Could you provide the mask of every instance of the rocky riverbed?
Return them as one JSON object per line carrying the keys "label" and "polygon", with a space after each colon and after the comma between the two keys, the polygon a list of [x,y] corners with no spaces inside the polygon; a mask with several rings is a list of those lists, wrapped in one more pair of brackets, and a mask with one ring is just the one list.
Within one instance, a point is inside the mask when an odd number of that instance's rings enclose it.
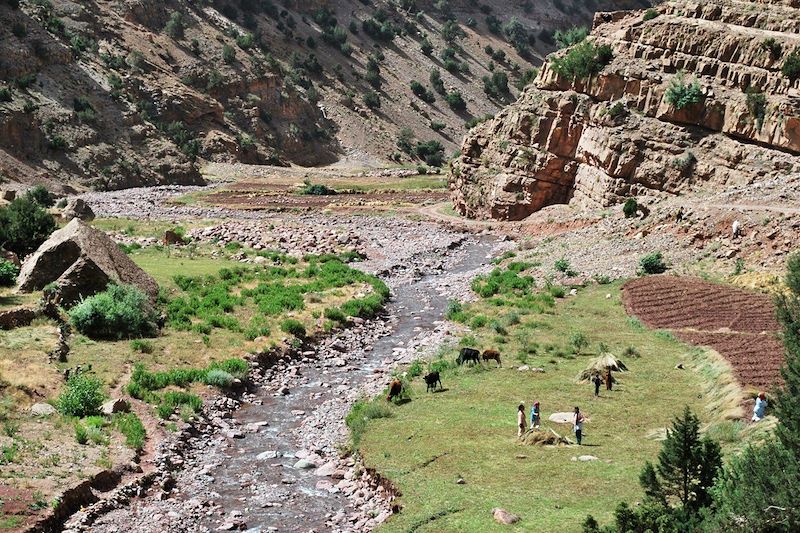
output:
{"label": "rocky riverbed", "polygon": [[[342,455],[341,450],[349,438],[344,418],[358,397],[370,397],[381,392],[395,367],[421,356],[430,356],[453,338],[455,326],[442,319],[448,300],[470,298],[469,282],[472,277],[491,268],[489,259],[514,245],[492,236],[477,237],[444,229],[437,225],[393,217],[308,214],[275,216],[262,213],[247,213],[248,222],[242,226],[257,233],[265,227],[330,228],[342,235],[356,235],[367,259],[359,264],[362,269],[379,275],[392,287],[393,295],[385,316],[338,332],[316,346],[306,346],[267,365],[254,363],[254,388],[235,398],[220,398],[210,403],[200,420],[161,446],[150,485],[122,489],[72,517],[67,525],[69,531],[119,532],[247,530],[252,531],[370,531],[392,514],[392,490],[366,471],[356,457]],[[131,216],[134,212],[145,218],[159,218],[162,209],[148,190],[143,194],[124,192],[111,193],[112,200],[100,195],[92,206],[100,216]],[[185,215],[192,218],[217,218],[225,220],[220,227],[238,228],[238,212],[193,207]],[[182,194],[184,188],[170,188],[170,194]]]}

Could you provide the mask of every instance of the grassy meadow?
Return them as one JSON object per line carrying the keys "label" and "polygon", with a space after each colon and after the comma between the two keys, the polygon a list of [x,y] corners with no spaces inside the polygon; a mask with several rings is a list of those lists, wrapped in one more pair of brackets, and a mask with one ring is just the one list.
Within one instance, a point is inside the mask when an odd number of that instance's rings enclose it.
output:
{"label": "grassy meadow", "polygon": [[[390,406],[384,417],[369,421],[358,442],[367,465],[391,479],[401,492],[402,513],[394,516],[380,529],[385,532],[426,531],[579,531],[587,513],[607,523],[619,501],[635,502],[642,497],[637,479],[645,460],[654,460],[661,445],[656,437],[687,404],[707,423],[726,428],[720,411],[711,412],[705,391],[709,377],[689,368],[713,365],[712,355],[680,343],[667,332],[646,330],[637,320],[627,317],[621,302],[621,283],[581,288],[576,296],[551,298],[564,293],[557,287],[537,291],[524,277],[524,268],[511,266],[519,275],[503,273],[477,281],[472,287],[486,296],[473,304],[451,307],[450,317],[470,327],[460,342],[482,349],[496,347],[502,354],[504,366],[497,369],[493,360],[477,368],[451,368],[441,373],[445,392],[427,393],[420,377],[413,381],[411,402]],[[584,428],[583,446],[533,446],[521,444],[516,437],[516,406],[523,401],[528,414],[533,401],[541,402],[542,426],[574,440],[571,426],[547,421],[550,413],[571,411],[577,404],[589,419]],[[600,397],[595,399],[592,385],[575,379],[601,349],[622,358],[630,371],[614,375],[620,381],[610,393],[602,387]],[[491,508],[501,507],[522,517],[516,526],[501,526],[492,521]],[[439,353],[447,361],[454,361],[458,346]],[[516,370],[522,364],[545,369],[544,373]],[[599,460],[586,462],[572,460],[583,454],[595,455]],[[674,368],[682,362],[687,369]]]}

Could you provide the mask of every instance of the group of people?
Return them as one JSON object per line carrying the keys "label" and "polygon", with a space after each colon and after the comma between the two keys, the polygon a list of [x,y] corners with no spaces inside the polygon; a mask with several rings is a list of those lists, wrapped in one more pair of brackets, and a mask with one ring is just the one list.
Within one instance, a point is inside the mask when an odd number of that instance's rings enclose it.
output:
{"label": "group of people", "polygon": [[[583,430],[583,424],[587,418],[580,411],[579,407],[575,406],[573,415],[572,422],[577,444],[581,445]],[[520,403],[518,406],[517,418],[518,430],[518,437],[520,437],[526,432],[526,411],[524,403]],[[540,403],[536,401],[530,411],[530,427],[533,429],[540,429],[541,417]]]}
{"label": "group of people", "polygon": [[594,374],[591,380],[594,386],[594,394],[597,398],[599,395],[601,385],[605,382],[606,388],[608,391],[612,390],[612,386],[613,380],[611,368],[607,368],[605,375],[605,377],[601,377],[599,372]]}

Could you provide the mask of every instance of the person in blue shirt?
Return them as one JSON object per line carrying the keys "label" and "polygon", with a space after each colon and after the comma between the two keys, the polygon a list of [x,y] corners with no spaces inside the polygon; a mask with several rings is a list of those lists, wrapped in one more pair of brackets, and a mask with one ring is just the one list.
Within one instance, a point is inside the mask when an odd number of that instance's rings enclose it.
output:
{"label": "person in blue shirt", "polygon": [[532,429],[534,428],[538,429],[540,426],[540,405],[537,400],[533,405],[530,416],[530,424]]}
{"label": "person in blue shirt", "polygon": [[760,392],[756,400],[753,413],[752,421],[757,422],[764,418],[767,405],[767,400],[764,392]]}

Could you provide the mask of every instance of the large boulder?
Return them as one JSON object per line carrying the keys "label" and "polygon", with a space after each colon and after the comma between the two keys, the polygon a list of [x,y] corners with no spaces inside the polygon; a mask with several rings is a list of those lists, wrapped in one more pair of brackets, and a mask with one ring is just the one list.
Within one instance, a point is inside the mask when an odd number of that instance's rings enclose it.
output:
{"label": "large boulder", "polygon": [[50,283],[56,283],[62,305],[67,306],[73,305],[81,299],[102,291],[111,282],[136,286],[148,296],[152,303],[156,301],[158,286],[155,280],[134,263],[105,233],[89,226],[79,219],[75,217],[63,228],[53,233],[47,241],[41,245],[37,251],[26,259],[22,267],[18,280],[20,290],[25,291],[40,290]]}
{"label": "large boulder", "polygon": [[86,221],[94,220],[95,215],[91,207],[82,199],[78,198],[74,198],[68,201],[62,212],[62,217],[66,220],[70,220],[77,218]]}

